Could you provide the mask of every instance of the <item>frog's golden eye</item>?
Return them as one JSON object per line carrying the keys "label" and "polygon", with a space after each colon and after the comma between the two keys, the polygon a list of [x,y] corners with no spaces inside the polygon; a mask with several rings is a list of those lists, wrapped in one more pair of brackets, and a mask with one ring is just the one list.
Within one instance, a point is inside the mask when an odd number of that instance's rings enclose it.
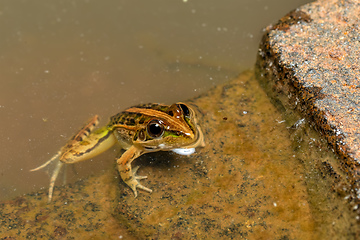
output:
{"label": "frog's golden eye", "polygon": [[186,105],[184,104],[179,104],[179,107],[182,109],[184,116],[189,117],[190,117],[190,111]]}
{"label": "frog's golden eye", "polygon": [[164,132],[164,128],[162,124],[157,120],[153,120],[149,122],[146,128],[148,135],[153,138],[158,138],[162,136]]}

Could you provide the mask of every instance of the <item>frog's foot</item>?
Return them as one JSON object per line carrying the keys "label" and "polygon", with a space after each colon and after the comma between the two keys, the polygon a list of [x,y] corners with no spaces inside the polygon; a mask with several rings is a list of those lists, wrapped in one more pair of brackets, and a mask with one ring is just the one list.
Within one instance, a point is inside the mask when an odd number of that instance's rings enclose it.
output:
{"label": "frog's foot", "polygon": [[133,169],[132,168],[132,173],[130,177],[129,178],[124,180],[125,183],[131,188],[134,193],[135,197],[137,197],[137,188],[144,190],[150,193],[152,192],[152,190],[146,187],[141,184],[140,184],[138,180],[145,179],[148,177],[146,176],[137,176],[136,173],[139,168],[139,166],[138,166]]}

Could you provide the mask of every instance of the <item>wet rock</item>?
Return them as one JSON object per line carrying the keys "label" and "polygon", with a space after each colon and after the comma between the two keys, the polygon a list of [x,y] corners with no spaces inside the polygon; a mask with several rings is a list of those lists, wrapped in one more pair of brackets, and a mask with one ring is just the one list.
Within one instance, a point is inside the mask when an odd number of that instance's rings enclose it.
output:
{"label": "wet rock", "polygon": [[134,239],[127,231],[125,226],[119,225],[116,219],[111,215],[113,202],[116,192],[116,185],[110,184],[115,181],[113,174],[109,172],[100,176],[90,178],[86,180],[77,182],[75,185],[68,185],[65,187],[57,187],[57,199],[48,204],[46,200],[47,196],[47,190],[37,193],[33,193],[18,197],[12,200],[6,201],[0,203],[0,239],[120,239],[120,237],[127,239]]}
{"label": "wet rock", "polygon": [[355,217],[345,204],[345,200],[332,191],[327,175],[327,168],[304,168],[302,163],[305,155],[310,159],[331,159],[324,150],[321,157],[305,151],[310,145],[317,149],[322,144],[312,137],[311,144],[300,142],[307,147],[302,148],[290,141],[290,136],[297,136],[287,125],[282,116],[271,103],[251,72],[247,72],[232,81],[214,88],[205,94],[191,101],[199,110],[198,118],[205,135],[206,145],[191,156],[183,156],[170,152],[162,152],[143,155],[132,163],[133,167],[140,166],[139,175],[149,176],[141,182],[153,190],[151,194],[141,191],[136,199],[131,191],[120,179],[114,163],[114,168],[101,175],[91,177],[68,186],[56,186],[52,202],[47,205],[47,189],[0,203],[0,239],[22,239],[29,238],[58,239],[157,239],[339,239],[349,239],[358,237]]}
{"label": "wet rock", "polygon": [[316,130],[322,134],[333,151],[339,156],[343,171],[345,171],[351,185],[351,199],[355,205],[359,203],[358,192],[360,186],[360,73],[360,2],[356,0],[332,0],[328,1],[317,1],[303,6],[293,11],[281,19],[277,24],[267,27],[265,34],[260,45],[260,49],[257,61],[257,76],[269,96],[273,98],[279,107],[284,111],[290,112],[294,109],[311,123]]}
{"label": "wet rock", "polygon": [[[278,25],[268,28],[262,44],[258,64],[258,75],[263,75],[262,82],[269,94],[275,91],[278,95],[274,98],[288,115],[295,116],[292,120],[285,120],[271,103],[251,72],[246,72],[230,82],[220,85],[191,101],[199,110],[199,120],[205,136],[206,146],[190,156],[180,156],[170,152],[146,154],[133,161],[133,167],[140,166],[139,175],[149,176],[141,183],[153,190],[151,194],[139,191],[138,197],[134,198],[132,191],[121,181],[115,167],[107,172],[67,186],[56,186],[52,202],[47,204],[47,189],[0,203],[0,239],[23,239],[27,238],[60,239],[268,239],[358,239],[360,235],[355,213],[347,208],[347,185],[342,185],[345,180],[356,173],[356,150],[352,155],[344,153],[351,151],[346,148],[341,156],[348,166],[348,175],[342,174],[336,159],[311,129],[307,128],[302,116],[306,116],[326,137],[338,153],[344,145],[337,145],[349,136],[347,125],[336,126],[336,120],[342,119],[336,114],[334,102],[343,103],[341,107],[347,110],[346,99],[341,88],[337,88],[338,92],[333,91],[328,87],[335,84],[324,80],[344,81],[351,85],[358,77],[351,78],[353,73],[358,71],[358,61],[347,48],[356,47],[348,38],[356,37],[354,14],[347,7],[356,9],[357,5],[349,0],[329,4],[325,1],[309,4],[283,18]],[[339,37],[333,40],[338,44],[329,49],[318,35],[314,33],[306,38],[304,28],[315,31],[322,29],[323,37],[336,32]],[[325,20],[332,16],[338,17],[332,23],[347,26],[347,35],[340,27],[325,28]],[[301,44],[292,44],[282,37],[301,39]],[[344,192],[334,191],[334,184],[341,185]],[[334,76],[339,71],[349,77],[344,79]],[[320,44],[316,48],[307,42],[312,39]],[[292,48],[287,58],[282,57],[287,48]],[[307,56],[307,60],[299,63],[299,56]],[[340,70],[339,63],[352,70]],[[294,109],[298,109],[302,115],[292,115]],[[316,66],[311,65],[316,59],[321,59]],[[323,20],[313,16],[314,12],[321,16]],[[334,9],[328,14],[324,12],[327,8]],[[336,12],[341,3],[343,10]],[[305,45],[306,51],[300,51]],[[336,99],[326,100],[330,96]],[[327,109],[325,103],[331,104]],[[317,25],[311,25],[323,21]]]}
{"label": "wet rock", "polygon": [[[313,221],[305,184],[301,181],[302,169],[297,167],[297,161],[287,161],[287,159],[295,159],[290,152],[282,152],[282,149],[290,148],[290,140],[279,143],[279,139],[287,139],[287,131],[284,124],[278,123],[277,119],[281,118],[253,77],[253,73],[249,72],[228,83],[217,87],[193,101],[202,113],[199,117],[205,134],[206,146],[189,157],[176,155],[172,153],[154,153],[150,157],[155,159],[149,162],[149,156],[140,159],[134,164],[141,164],[141,175],[148,175],[145,185],[154,190],[151,195],[143,194],[135,200],[131,191],[127,187],[120,188],[120,197],[114,213],[124,223],[131,223],[134,233],[140,238],[165,239],[197,239],[201,238],[222,239],[258,238],[271,239],[289,239],[310,238],[316,225]],[[294,198],[289,198],[289,194]]]}

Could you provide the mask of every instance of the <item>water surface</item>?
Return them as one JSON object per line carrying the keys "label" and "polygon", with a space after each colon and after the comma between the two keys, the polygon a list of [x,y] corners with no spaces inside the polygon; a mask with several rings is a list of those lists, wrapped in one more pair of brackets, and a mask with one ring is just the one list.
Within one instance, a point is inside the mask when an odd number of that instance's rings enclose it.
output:
{"label": "water surface", "polygon": [[[0,199],[5,199],[48,186],[48,176],[43,172],[30,173],[29,170],[48,160],[85,121],[95,114],[99,114],[104,125],[110,116],[131,105],[148,102],[160,102],[169,103],[190,98],[208,90],[212,86],[232,79],[243,70],[253,66],[263,27],[277,20],[291,10],[309,1],[239,1],[231,0],[168,1],[164,0],[146,1],[0,1],[0,107],[2,123],[0,129]],[[97,159],[78,164],[75,168],[76,174],[68,174],[68,180],[76,180],[109,167],[113,162],[113,151],[109,151]]]}

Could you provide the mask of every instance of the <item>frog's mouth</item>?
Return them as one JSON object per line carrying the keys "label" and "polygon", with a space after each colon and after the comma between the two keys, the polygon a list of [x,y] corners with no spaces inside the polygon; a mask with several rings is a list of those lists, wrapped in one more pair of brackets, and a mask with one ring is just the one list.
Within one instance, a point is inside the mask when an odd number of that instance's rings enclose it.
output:
{"label": "frog's mouth", "polygon": [[186,146],[186,147],[181,148],[177,148],[170,150],[178,154],[183,155],[190,155],[194,153],[196,147],[204,147],[205,145],[204,137],[202,132],[199,126],[197,128],[197,137],[195,141],[191,144]]}
{"label": "frog's mouth", "polygon": [[[192,143],[188,145],[183,147],[184,148],[178,148],[181,149],[190,149],[198,147],[205,147],[205,142],[203,133],[200,127],[201,126],[197,126],[196,138],[195,138],[196,140]],[[179,154],[181,154],[180,152]]]}

